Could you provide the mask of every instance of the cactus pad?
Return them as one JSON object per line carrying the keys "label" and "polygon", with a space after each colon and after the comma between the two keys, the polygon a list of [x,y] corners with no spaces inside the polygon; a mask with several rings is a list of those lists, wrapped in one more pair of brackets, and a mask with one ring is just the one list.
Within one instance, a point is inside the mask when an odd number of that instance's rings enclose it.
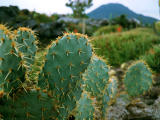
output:
{"label": "cactus pad", "polygon": [[5,91],[10,92],[14,89],[15,89],[20,86],[23,81],[24,81],[24,72],[22,72],[22,70],[25,71],[23,58],[23,54],[22,54],[19,52],[18,51],[16,46],[17,46],[15,41],[13,40],[14,38],[10,32],[5,26],[1,25],[0,26],[0,85],[4,90]]}
{"label": "cactus pad", "polygon": [[75,116],[75,119],[78,120],[93,120],[94,118],[94,110],[95,112],[93,105],[92,106],[92,101],[89,97],[87,93],[83,93],[81,98],[80,99],[77,104],[77,109],[76,107],[77,112]]}
{"label": "cactus pad", "polygon": [[150,70],[146,65],[144,62],[141,61],[136,63],[132,65],[130,66],[132,67],[129,67],[124,78],[124,82],[126,89],[126,90],[131,97],[137,96],[140,95],[149,90],[152,85],[152,74]]}
{"label": "cactus pad", "polygon": [[40,75],[39,86],[44,88],[45,85],[48,90],[49,90],[53,91],[54,99],[55,100],[58,107],[57,110],[62,112],[64,114],[60,114],[61,116],[57,118],[62,119],[64,119],[72,109],[74,109],[77,100],[80,98],[82,90],[81,89],[82,82],[81,75],[85,70],[89,64],[92,54],[92,50],[88,42],[88,40],[86,36],[79,34],[68,33],[63,36],[63,37],[58,39],[57,41],[52,43],[48,48],[48,52],[46,56],[45,64]]}
{"label": "cactus pad", "polygon": [[85,80],[85,87],[86,91],[90,92],[91,94],[91,96],[97,96],[95,97],[103,95],[104,91],[105,88],[108,81],[109,77],[108,73],[109,69],[108,67],[103,61],[96,57],[94,57],[91,62],[91,63],[88,67],[86,71],[83,76]]}
{"label": "cactus pad", "polygon": [[35,34],[32,30],[28,28],[20,27],[16,32],[15,30],[16,36],[16,43],[17,41],[19,45],[18,47],[20,52],[22,52],[25,56],[24,58],[27,66],[29,66],[33,64],[34,60],[35,54],[37,50],[36,41],[37,43],[36,38],[37,37],[33,34]]}

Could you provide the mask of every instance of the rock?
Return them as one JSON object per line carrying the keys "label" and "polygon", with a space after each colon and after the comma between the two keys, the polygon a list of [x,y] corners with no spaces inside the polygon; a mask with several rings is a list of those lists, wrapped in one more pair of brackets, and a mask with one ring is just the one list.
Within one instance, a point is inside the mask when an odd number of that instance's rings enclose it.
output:
{"label": "rock", "polygon": [[105,119],[106,120],[123,120],[127,119],[129,112],[122,106],[112,106],[108,108],[108,112],[106,113],[108,113]]}
{"label": "rock", "polygon": [[157,120],[160,120],[160,95],[159,98],[154,102],[156,103],[152,106],[153,112],[153,118]]}

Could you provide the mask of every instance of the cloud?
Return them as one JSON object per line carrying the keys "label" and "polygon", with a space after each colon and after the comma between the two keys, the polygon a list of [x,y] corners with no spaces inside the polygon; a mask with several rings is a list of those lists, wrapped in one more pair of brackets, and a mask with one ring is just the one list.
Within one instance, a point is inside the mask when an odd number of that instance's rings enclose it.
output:
{"label": "cloud", "polygon": [[[26,9],[26,8],[33,11],[34,10],[38,11],[37,12],[50,14],[55,13],[64,14],[68,13],[72,13],[72,10],[69,8],[65,6],[65,5],[68,0],[0,0],[0,2],[1,6],[6,5],[4,6],[12,5],[16,5],[20,7],[22,9]],[[159,15],[158,0],[93,0],[93,6],[89,9],[86,11],[89,12],[100,6],[104,4],[113,3],[120,3],[126,6],[133,11],[144,15],[149,16],[160,18]]]}

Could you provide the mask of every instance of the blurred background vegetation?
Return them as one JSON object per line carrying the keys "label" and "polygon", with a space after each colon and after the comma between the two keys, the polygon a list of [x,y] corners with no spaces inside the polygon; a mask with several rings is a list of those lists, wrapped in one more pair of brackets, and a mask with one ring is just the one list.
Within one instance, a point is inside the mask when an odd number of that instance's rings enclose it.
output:
{"label": "blurred background vegetation", "polygon": [[[160,22],[157,22],[157,19],[152,18],[136,14],[130,11],[123,6],[119,4],[110,4],[100,7],[93,11],[88,14],[85,13],[86,9],[90,8],[93,5],[92,0],[88,0],[87,2],[81,2],[78,0],[77,1],[69,0],[65,5],[73,10],[73,14],[62,15],[58,14],[53,14],[49,16],[45,14],[41,14],[34,11],[30,11],[26,9],[21,10],[16,6],[8,6],[10,7],[2,6],[0,8],[0,23],[5,24],[12,29],[16,29],[21,26],[33,28],[32,29],[37,32],[37,35],[40,42],[39,45],[41,47],[48,45],[51,41],[56,39],[59,36],[66,32],[75,32],[84,33],[88,35],[95,48],[96,54],[103,56],[111,62],[108,63],[114,67],[118,67],[123,63],[132,60],[140,59],[144,59],[155,72],[160,72],[160,46],[159,48],[160,40],[159,34],[160,28]],[[109,11],[107,12],[108,18],[102,18],[98,11],[102,12],[104,15],[104,9],[108,10],[109,8],[113,8],[115,6],[120,10],[124,9],[126,14],[120,14],[116,16],[112,14],[108,16]],[[118,11],[110,9],[116,13]],[[94,17],[99,18],[100,19],[94,19]],[[134,16],[132,19],[130,15]],[[127,9],[129,14],[126,13]]]}

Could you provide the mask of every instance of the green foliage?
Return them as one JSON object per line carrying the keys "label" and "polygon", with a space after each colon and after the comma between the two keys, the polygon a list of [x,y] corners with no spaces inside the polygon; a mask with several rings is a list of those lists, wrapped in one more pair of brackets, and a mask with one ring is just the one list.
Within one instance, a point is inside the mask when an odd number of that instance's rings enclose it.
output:
{"label": "green foliage", "polygon": [[140,57],[140,59],[142,59],[147,62],[147,63],[151,69],[155,72],[159,73],[160,71],[160,45],[154,45],[156,46],[152,46],[154,47],[152,48],[148,51],[147,51],[145,55]]}
{"label": "green foliage", "polygon": [[127,15],[120,15],[119,17],[113,18],[113,22],[112,20],[113,23],[121,25],[123,28],[129,28],[127,29],[134,28],[137,26],[137,23],[128,19],[126,16]]}
{"label": "green foliage", "polygon": [[42,23],[53,22],[54,18],[53,20],[52,17],[50,17],[45,14],[40,14],[35,12],[31,13],[33,14],[33,18],[39,23]]}
{"label": "green foliage", "polygon": [[110,65],[114,66],[118,66],[121,64],[130,60],[133,60],[138,58],[151,48],[153,45],[158,44],[160,43],[160,40],[158,36],[154,34],[154,33],[151,29],[143,28],[139,28],[130,31],[119,33],[115,33],[107,35],[93,37],[92,43],[96,49],[95,50],[96,54],[103,56],[107,59],[108,59]]}
{"label": "green foliage", "polygon": [[143,61],[139,61],[141,62],[138,62],[130,66],[126,72],[126,74],[124,78],[124,84],[126,88],[127,93],[132,97],[133,97],[144,94],[145,92],[149,90],[152,85],[152,74],[150,70]]}
{"label": "green foliage", "polygon": [[154,30],[159,36],[160,32],[160,21],[156,22],[154,24]]}
{"label": "green foliage", "polygon": [[66,5],[66,6],[71,8],[73,12],[73,16],[78,18],[85,17],[86,17],[85,10],[90,7],[92,6],[92,0],[86,0],[80,1],[82,0],[75,0],[77,1],[73,0],[69,0],[68,4],[67,2]]}
{"label": "green foliage", "polygon": [[155,29],[160,32],[160,22],[156,22],[155,25]]}
{"label": "green foliage", "polygon": [[[81,33],[84,31],[82,31],[83,25],[84,24],[80,23],[76,24],[71,22],[67,22],[66,24],[65,22],[66,27],[67,28],[65,28],[67,32]],[[86,25],[86,29],[85,27],[86,31],[86,34],[89,36],[91,36],[97,28],[96,26],[92,26]]]}
{"label": "green foliage", "polygon": [[94,34],[94,36],[104,35],[109,34],[115,32],[117,32],[117,29],[121,26],[117,25],[111,25],[107,26],[104,26],[98,29]]}

